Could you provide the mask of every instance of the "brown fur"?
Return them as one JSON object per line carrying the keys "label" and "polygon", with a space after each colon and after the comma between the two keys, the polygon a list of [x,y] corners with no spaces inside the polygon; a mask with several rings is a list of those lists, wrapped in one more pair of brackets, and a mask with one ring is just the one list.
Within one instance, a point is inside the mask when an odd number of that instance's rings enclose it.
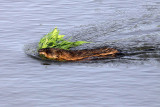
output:
{"label": "brown fur", "polygon": [[119,53],[119,51],[115,49],[111,48],[106,48],[106,47],[104,48],[91,49],[77,50],[67,50],[55,48],[47,48],[41,49],[38,51],[39,55],[44,55],[46,58],[51,59],[57,60],[60,61],[65,61],[63,60],[70,61],[74,61],[83,60],[95,57],[100,58],[104,57],[103,58],[110,56],[115,56],[116,53]]}

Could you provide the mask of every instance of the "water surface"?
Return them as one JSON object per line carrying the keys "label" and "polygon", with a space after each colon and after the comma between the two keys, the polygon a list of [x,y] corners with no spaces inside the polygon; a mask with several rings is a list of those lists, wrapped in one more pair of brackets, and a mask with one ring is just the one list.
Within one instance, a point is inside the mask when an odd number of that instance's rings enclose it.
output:
{"label": "water surface", "polygon": [[[0,107],[61,107],[65,106],[72,107],[139,107],[160,107],[160,78],[159,80],[160,73],[159,71],[160,57],[160,4],[159,0],[145,0],[141,1],[137,0],[128,0],[124,1],[116,0],[95,0],[77,1],[79,0],[69,1],[62,0],[60,1],[42,0],[37,1],[27,0],[23,1],[17,0],[0,0],[0,36],[1,40],[0,45],[1,56],[0,61]],[[36,44],[43,35],[52,30],[56,26],[60,29],[60,33],[64,34],[68,37],[72,36],[72,40],[81,40],[92,41],[93,43],[78,47],[75,49],[93,48],[101,46],[109,46],[117,48],[128,54],[128,55],[119,58],[84,62],[78,62],[74,63],[68,62],[53,62],[40,60],[34,57],[35,48]],[[30,49],[30,51],[26,51],[26,47]]]}

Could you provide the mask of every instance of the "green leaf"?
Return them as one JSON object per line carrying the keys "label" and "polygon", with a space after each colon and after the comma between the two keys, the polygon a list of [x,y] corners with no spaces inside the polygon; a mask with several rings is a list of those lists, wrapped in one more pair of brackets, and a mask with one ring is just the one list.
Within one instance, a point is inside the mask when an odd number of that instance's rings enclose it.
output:
{"label": "green leaf", "polygon": [[64,37],[66,35],[58,35],[58,39],[60,39]]}
{"label": "green leaf", "polygon": [[89,43],[91,42],[81,41],[77,41],[73,43],[75,44],[73,45],[77,46],[81,45],[85,43]]}
{"label": "green leaf", "polygon": [[58,31],[57,26],[54,30],[43,36],[40,40],[38,46],[40,47],[37,49],[48,48],[54,48],[52,47],[56,48],[68,50],[73,47],[75,47],[81,45],[85,43],[89,43],[91,42],[82,41],[70,42],[70,40],[71,38],[67,39],[69,40],[65,40],[64,37],[66,35],[59,35],[59,29]]}

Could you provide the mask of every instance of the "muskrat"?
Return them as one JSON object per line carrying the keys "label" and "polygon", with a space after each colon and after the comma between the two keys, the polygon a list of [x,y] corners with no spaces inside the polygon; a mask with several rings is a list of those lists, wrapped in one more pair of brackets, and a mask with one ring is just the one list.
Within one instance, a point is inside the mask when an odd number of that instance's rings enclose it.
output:
{"label": "muskrat", "polygon": [[117,54],[121,52],[116,49],[112,48],[103,47],[103,48],[90,49],[76,50],[67,50],[55,48],[47,48],[39,49],[38,52],[41,57],[41,55],[49,59],[51,59],[61,61],[76,61],[89,59],[93,59],[94,57],[99,58],[106,58],[110,56],[115,57],[116,53]]}

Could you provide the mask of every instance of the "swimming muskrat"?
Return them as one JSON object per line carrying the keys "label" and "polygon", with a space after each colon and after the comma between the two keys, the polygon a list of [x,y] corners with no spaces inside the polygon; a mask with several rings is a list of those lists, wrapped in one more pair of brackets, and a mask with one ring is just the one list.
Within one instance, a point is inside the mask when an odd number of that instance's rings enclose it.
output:
{"label": "swimming muskrat", "polygon": [[121,52],[116,49],[112,48],[102,47],[104,48],[91,49],[75,50],[67,50],[55,48],[47,48],[39,49],[38,52],[41,57],[41,55],[49,59],[51,59],[61,61],[77,61],[81,60],[92,59],[96,57],[97,58],[106,58],[110,56],[115,57],[116,53],[117,54]]}

